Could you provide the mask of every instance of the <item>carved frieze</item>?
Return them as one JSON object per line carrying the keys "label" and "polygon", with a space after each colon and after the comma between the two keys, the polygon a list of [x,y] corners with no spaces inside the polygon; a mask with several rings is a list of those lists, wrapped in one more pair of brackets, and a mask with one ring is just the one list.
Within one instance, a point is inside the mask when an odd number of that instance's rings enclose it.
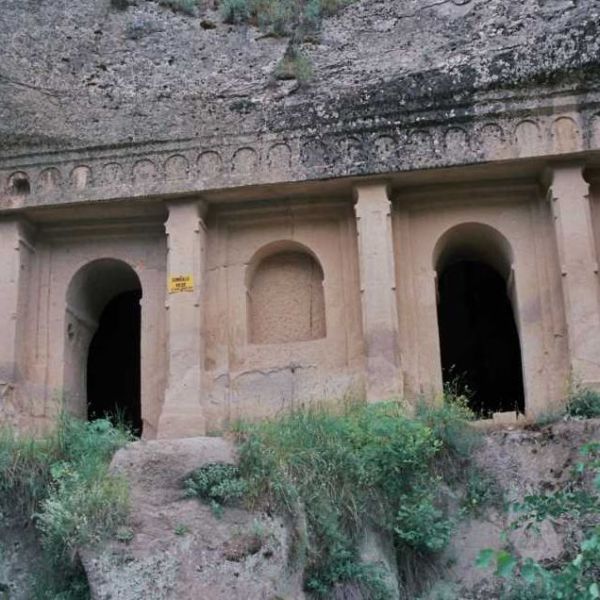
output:
{"label": "carved frieze", "polygon": [[559,112],[556,107],[526,111],[522,109],[469,117],[460,115],[436,122],[424,115],[409,122],[384,120],[344,123],[318,131],[287,131],[284,135],[268,134],[239,138],[232,136],[219,139],[160,143],[108,149],[81,150],[82,160],[74,150],[63,156],[57,153],[17,157],[0,163],[0,211],[30,206],[101,200],[105,198],[129,198],[141,195],[175,195],[181,193],[280,182],[290,182],[350,175],[364,175],[512,159],[560,155],[600,149],[600,98],[588,108],[580,103],[577,112],[572,101]]}

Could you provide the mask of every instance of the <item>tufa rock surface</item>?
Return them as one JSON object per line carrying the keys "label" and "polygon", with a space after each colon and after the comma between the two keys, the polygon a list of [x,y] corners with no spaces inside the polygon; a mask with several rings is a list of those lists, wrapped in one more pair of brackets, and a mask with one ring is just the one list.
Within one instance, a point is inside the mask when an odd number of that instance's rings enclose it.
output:
{"label": "tufa rock surface", "polygon": [[81,557],[90,585],[93,600],[166,600],[170,599],[189,600],[204,598],[215,600],[271,600],[278,597],[293,600],[304,598],[301,588],[301,573],[296,573],[287,565],[290,542],[288,530],[280,519],[229,507],[217,518],[211,508],[195,499],[184,499],[183,481],[190,472],[204,464],[215,462],[231,463],[235,460],[232,445],[221,438],[190,438],[176,441],[136,442],[116,454],[112,464],[112,469],[128,479],[131,489],[132,518],[129,529],[122,534],[123,541],[113,540],[100,550],[82,550]]}
{"label": "tufa rock surface", "polygon": [[600,53],[599,0],[436,0],[359,0],[323,22],[320,34],[311,38],[301,48],[313,64],[314,78],[307,87],[274,78],[276,67],[287,49],[288,39],[271,37],[253,26],[225,24],[212,1],[201,1],[198,16],[175,12],[151,0],[137,0],[121,11],[109,0],[53,0],[4,0],[0,25],[0,153],[24,147],[47,148],[112,144],[245,133],[250,134],[312,128],[377,119],[429,109],[437,112],[428,118],[443,119],[455,114],[474,115],[482,102],[495,98],[501,111],[504,101],[494,91],[519,88],[522,96],[535,88],[549,90],[566,85],[580,93],[596,83]]}

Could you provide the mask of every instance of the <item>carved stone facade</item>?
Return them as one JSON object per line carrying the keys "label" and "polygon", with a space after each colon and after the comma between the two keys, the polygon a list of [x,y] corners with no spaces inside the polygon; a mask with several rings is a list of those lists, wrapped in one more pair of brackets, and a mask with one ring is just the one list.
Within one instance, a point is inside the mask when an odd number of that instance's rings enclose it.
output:
{"label": "carved stone facade", "polygon": [[[351,396],[373,400],[402,396],[408,400],[440,392],[442,383],[436,285],[446,257],[464,252],[493,267],[505,280],[519,335],[527,416],[535,416],[561,405],[571,379],[600,387],[600,283],[597,278],[600,243],[600,194],[596,184],[595,153],[574,145],[591,134],[564,117],[553,119],[554,154],[450,169],[398,171],[375,177],[280,183],[276,186],[235,187],[227,173],[215,192],[193,190],[190,162],[179,153],[155,170],[155,157],[130,160],[130,182],[119,197],[124,160],[98,172],[93,161],[84,166],[17,166],[7,177],[0,222],[1,390],[2,414],[24,426],[41,427],[50,421],[63,398],[71,411],[86,416],[86,354],[104,306],[119,292],[141,288],[141,406],[144,437],[192,435],[217,430],[239,417],[256,418],[315,401]],[[256,156],[245,146],[234,162],[249,181],[258,176]],[[517,155],[531,153],[533,119],[513,139]],[[80,193],[109,191],[112,201],[99,204],[90,198],[76,210],[68,205],[81,200]],[[181,180],[190,188],[185,196],[159,187]],[[135,200],[130,194],[155,185],[155,193]],[[503,151],[501,136],[487,146],[488,153]],[[182,291],[172,285],[177,277],[190,279]],[[106,184],[95,185],[110,172]]]}
{"label": "carved stone facade", "polygon": [[[572,381],[600,388],[600,94],[597,81],[600,47],[592,14],[552,0],[552,18],[571,10],[574,26],[542,36],[550,20],[538,16],[539,48],[551,58],[529,57],[521,47],[495,54],[494,35],[484,39],[489,58],[472,39],[461,63],[447,48],[453,33],[445,24],[436,52],[445,53],[443,67],[428,70],[425,51],[415,73],[394,53],[398,27],[417,37],[428,24],[418,16],[427,10],[436,28],[452,17],[458,24],[481,12],[486,28],[495,22],[497,3],[454,0],[425,7],[406,0],[389,4],[390,15],[356,38],[363,52],[376,43],[377,57],[389,54],[394,77],[352,83],[381,68],[371,61],[341,68],[330,95],[325,74],[314,84],[315,98],[267,97],[269,82],[242,106],[238,97],[226,111],[216,98],[207,103],[203,135],[182,135],[199,106],[173,101],[174,128],[160,138],[154,125],[133,136],[143,113],[127,103],[139,93],[129,87],[122,119],[94,146],[104,114],[82,124],[82,144],[72,142],[77,123],[64,122],[70,143],[0,146],[0,415],[23,426],[39,430],[51,422],[62,402],[77,415],[90,414],[89,346],[102,325],[107,305],[123,294],[141,294],[141,337],[138,344],[140,425],[146,438],[196,435],[221,429],[238,418],[258,418],[317,401],[358,396],[369,400],[435,398],[448,380],[448,355],[440,328],[441,280],[449,267],[461,263],[484,265],[496,275],[518,339],[516,359],[521,396],[501,401],[532,418],[560,406]],[[502,360],[497,329],[487,322],[487,348],[467,348],[486,370]],[[37,139],[46,109],[60,140],[63,116],[44,100],[34,112]],[[356,2],[339,19],[352,21],[352,14],[379,10],[378,3]],[[169,121],[169,105],[158,99],[149,119]],[[348,30],[333,25],[322,34],[332,43]],[[328,73],[325,50],[314,50],[321,73]],[[112,16],[105,28],[116,36],[123,16]],[[14,123],[22,123],[19,94],[15,94]],[[467,270],[460,273],[456,290],[474,274]],[[100,12],[99,4],[81,0],[80,6]],[[140,4],[131,11],[155,11],[160,10]],[[519,3],[510,3],[506,11],[523,11]],[[276,56],[278,40],[265,53]],[[475,301],[477,289],[464,298]]]}

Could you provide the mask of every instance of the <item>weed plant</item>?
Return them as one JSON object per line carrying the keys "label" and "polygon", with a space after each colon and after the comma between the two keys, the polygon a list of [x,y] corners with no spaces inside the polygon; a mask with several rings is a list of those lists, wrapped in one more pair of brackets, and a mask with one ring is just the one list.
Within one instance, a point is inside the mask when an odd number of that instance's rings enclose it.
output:
{"label": "weed plant", "polygon": [[321,17],[333,15],[353,0],[221,0],[220,7],[224,21],[230,23],[250,23],[275,36],[293,36],[297,39],[310,32],[319,29]]}
{"label": "weed plant", "polygon": [[600,417],[600,392],[583,386],[576,386],[570,395],[567,406],[567,412],[570,416],[582,418],[596,418]]}
{"label": "weed plant", "polygon": [[197,471],[187,483],[187,492],[210,501],[243,501],[248,505],[295,516],[300,529],[296,534],[295,556],[304,562],[305,590],[320,598],[331,598],[333,589],[341,585],[358,587],[366,598],[379,599],[391,597],[385,574],[375,566],[361,562],[359,548],[367,527],[388,535],[394,542],[404,596],[415,597],[424,581],[424,570],[447,545],[453,528],[453,521],[446,513],[441,495],[444,466],[452,456],[463,456],[474,441],[466,432],[465,421],[472,416],[463,404],[448,401],[437,407],[421,408],[416,418],[409,417],[400,403],[391,402],[372,405],[353,404],[336,411],[323,407],[312,408],[258,424],[239,426],[239,468],[209,465]]}
{"label": "weed plant", "polygon": [[108,473],[108,464],[113,453],[131,439],[131,435],[122,427],[115,427],[106,419],[84,422],[62,414],[53,433],[39,438],[18,434],[8,427],[0,428],[0,513],[27,519],[36,527],[43,551],[43,562],[33,587],[32,597],[37,600],[61,598],[67,599],[86,598],[86,585],[76,558],[76,551],[79,546],[92,544],[113,533],[126,519],[128,512],[128,491],[126,481]]}

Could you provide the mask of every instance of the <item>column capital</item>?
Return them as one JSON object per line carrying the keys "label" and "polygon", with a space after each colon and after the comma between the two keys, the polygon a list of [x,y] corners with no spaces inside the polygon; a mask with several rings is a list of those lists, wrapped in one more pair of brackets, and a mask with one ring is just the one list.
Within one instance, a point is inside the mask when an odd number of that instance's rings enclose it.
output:
{"label": "column capital", "polygon": [[580,196],[587,196],[589,193],[589,184],[584,176],[585,163],[578,161],[554,163],[546,167],[541,177],[541,181],[546,190],[548,199],[551,199],[563,196],[570,196],[574,194]]}
{"label": "column capital", "polygon": [[204,222],[208,209],[208,202],[203,199],[193,198],[195,199],[180,199],[167,201],[166,204],[168,211],[168,216],[165,222],[165,229],[168,234],[174,223],[184,223],[192,220],[195,226],[198,222]]}
{"label": "column capital", "polygon": [[388,181],[370,181],[357,184],[353,187],[353,198],[355,202],[363,199],[382,200],[385,198],[389,203],[390,198],[391,187]]}

